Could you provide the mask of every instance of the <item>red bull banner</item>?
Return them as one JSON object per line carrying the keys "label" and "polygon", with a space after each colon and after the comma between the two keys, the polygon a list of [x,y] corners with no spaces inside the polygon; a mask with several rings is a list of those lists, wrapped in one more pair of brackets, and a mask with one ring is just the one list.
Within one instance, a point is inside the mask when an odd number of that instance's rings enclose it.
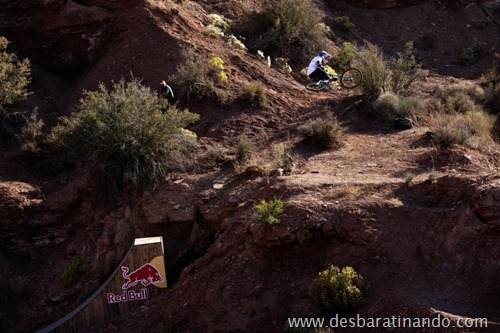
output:
{"label": "red bull banner", "polygon": [[85,329],[108,321],[127,312],[159,294],[163,289],[167,288],[167,280],[165,267],[163,241],[162,237],[136,238],[133,245],[108,279],[97,289],[93,295],[64,317],[36,333],[61,332],[79,332]]}
{"label": "red bull banner", "polygon": [[109,304],[114,303],[143,300],[148,298],[148,288],[142,288],[139,292],[133,291],[128,289],[139,284],[145,287],[152,285],[159,288],[166,288],[165,268],[163,262],[163,257],[155,257],[151,262],[145,264],[130,273],[130,267],[121,266],[122,276],[125,282],[122,286],[123,293],[119,295],[112,293],[107,293],[107,299]]}

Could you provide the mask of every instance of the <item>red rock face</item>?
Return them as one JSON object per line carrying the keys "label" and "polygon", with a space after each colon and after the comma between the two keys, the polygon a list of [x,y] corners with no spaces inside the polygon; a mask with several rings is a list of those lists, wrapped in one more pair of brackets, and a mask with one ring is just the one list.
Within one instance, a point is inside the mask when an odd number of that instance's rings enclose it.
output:
{"label": "red rock face", "polygon": [[0,0],[0,5],[4,6],[0,11],[1,22],[0,27],[0,34],[5,35],[12,41],[12,45],[19,54],[42,66],[63,74],[72,75],[84,70],[99,57],[110,34],[111,23],[114,17],[113,11],[132,6],[137,0],[123,1],[107,1],[103,0],[89,1],[63,1],[59,0],[37,1],[13,1]]}

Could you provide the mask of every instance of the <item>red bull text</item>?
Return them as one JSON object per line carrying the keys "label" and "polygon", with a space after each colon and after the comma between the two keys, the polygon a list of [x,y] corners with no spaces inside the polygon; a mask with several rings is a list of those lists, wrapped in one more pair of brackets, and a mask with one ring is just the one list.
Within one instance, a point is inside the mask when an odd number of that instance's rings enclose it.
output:
{"label": "red bull text", "polygon": [[142,288],[140,292],[136,292],[132,290],[124,291],[122,295],[117,295],[112,293],[108,293],[107,296],[107,300],[109,304],[124,302],[148,299],[149,295],[148,296],[148,291],[146,288]]}

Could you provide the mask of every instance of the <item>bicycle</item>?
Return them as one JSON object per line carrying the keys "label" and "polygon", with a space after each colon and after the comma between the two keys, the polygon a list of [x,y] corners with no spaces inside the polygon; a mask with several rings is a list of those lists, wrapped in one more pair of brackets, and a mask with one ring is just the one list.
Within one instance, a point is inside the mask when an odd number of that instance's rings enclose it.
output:
{"label": "bicycle", "polygon": [[335,82],[340,82],[343,88],[349,89],[353,89],[357,87],[361,84],[363,78],[362,74],[360,70],[355,68],[349,68],[341,74],[329,74],[331,79],[327,80],[321,80],[310,83],[305,85],[306,89],[313,91],[319,91],[331,89],[331,85]]}

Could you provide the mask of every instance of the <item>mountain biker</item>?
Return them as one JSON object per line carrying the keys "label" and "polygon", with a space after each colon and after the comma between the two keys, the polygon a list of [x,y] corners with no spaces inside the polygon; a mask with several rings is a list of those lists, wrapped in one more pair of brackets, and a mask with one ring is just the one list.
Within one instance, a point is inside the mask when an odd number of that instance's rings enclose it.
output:
{"label": "mountain biker", "polygon": [[326,61],[327,58],[332,57],[332,55],[325,51],[321,51],[318,56],[314,57],[311,61],[308,67],[307,71],[307,75],[312,79],[315,81],[324,80],[328,80],[330,79],[330,75],[328,74],[324,68]]}

